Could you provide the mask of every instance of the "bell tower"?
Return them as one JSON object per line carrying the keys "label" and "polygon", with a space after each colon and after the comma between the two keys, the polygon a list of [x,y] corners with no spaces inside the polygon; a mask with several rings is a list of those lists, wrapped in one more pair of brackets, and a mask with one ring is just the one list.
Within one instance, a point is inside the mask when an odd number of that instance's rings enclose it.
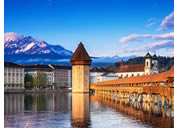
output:
{"label": "bell tower", "polygon": [[148,53],[150,52],[148,52],[145,57],[145,65],[144,69],[145,75],[150,75],[151,74],[152,62],[152,58],[150,54]]}
{"label": "bell tower", "polygon": [[80,45],[79,43],[78,47],[74,53],[70,60],[72,65],[72,92],[80,92],[82,93],[89,92],[89,76],[90,75],[89,68],[90,64],[91,66],[91,61],[92,61],[89,56],[87,52],[84,47],[84,46],[80,41]]}
{"label": "bell tower", "polygon": [[158,68],[158,59],[155,53],[152,58],[152,74],[154,74],[159,73]]}

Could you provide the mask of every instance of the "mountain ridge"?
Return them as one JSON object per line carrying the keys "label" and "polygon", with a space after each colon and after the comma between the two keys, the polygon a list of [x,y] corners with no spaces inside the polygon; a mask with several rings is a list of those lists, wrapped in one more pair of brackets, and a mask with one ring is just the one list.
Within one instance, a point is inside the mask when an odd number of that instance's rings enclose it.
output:
{"label": "mountain ridge", "polygon": [[[4,34],[4,60],[7,62],[13,62],[19,64],[60,64],[71,65],[70,63],[70,59],[73,54],[73,52],[67,49],[60,45],[55,45],[49,44],[43,40],[37,39],[34,38],[30,36],[26,36],[18,34],[13,32],[9,32]],[[129,58],[134,58],[137,56],[118,57],[120,56],[116,55],[112,57],[97,57],[91,56],[93,63],[92,61],[92,66],[99,66],[104,67],[118,61],[121,61],[121,59],[126,60],[131,59]]]}

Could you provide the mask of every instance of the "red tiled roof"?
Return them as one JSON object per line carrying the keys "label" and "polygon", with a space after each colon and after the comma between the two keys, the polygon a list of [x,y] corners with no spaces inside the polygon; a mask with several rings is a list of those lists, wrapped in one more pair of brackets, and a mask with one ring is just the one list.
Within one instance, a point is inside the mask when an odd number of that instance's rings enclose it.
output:
{"label": "red tiled roof", "polygon": [[166,72],[155,74],[150,75],[138,76],[133,77],[125,78],[114,80],[105,81],[97,83],[97,85],[101,85],[116,84],[131,84],[140,83],[144,83],[159,82],[166,82],[168,79],[168,77],[174,77],[174,66],[167,72]]}
{"label": "red tiled roof", "polygon": [[130,72],[144,72],[144,69],[145,65],[143,64],[132,64],[128,65],[121,65],[119,69],[116,71],[117,73]]}
{"label": "red tiled roof", "polygon": [[24,67],[24,65],[14,63],[10,62],[4,62],[4,67]]}
{"label": "red tiled roof", "polygon": [[84,46],[80,41],[80,45],[79,43],[78,47],[74,53],[70,60],[72,65],[77,65],[75,64],[80,65],[90,65],[91,63],[91,59],[88,54],[84,47]]}

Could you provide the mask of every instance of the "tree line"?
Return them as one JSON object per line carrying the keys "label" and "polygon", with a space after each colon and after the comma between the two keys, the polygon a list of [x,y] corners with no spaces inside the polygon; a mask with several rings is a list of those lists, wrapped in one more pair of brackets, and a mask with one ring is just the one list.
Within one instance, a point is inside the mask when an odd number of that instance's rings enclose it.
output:
{"label": "tree line", "polygon": [[[156,57],[158,58],[158,68],[159,72],[164,72],[170,70],[170,69],[174,64],[174,57],[169,57],[161,56]],[[145,62],[145,57],[137,57],[135,58],[129,59],[129,60],[124,62],[125,65],[134,64],[144,64]],[[113,64],[105,67],[107,69],[111,71],[112,71],[116,72],[119,67],[120,67],[121,63],[122,62],[117,62]]]}
{"label": "tree line", "polygon": [[36,75],[33,77],[31,76],[33,75],[27,74],[26,73],[24,80],[25,88],[39,88],[40,89],[45,88],[49,85],[48,82],[47,74],[41,71],[37,71]]}

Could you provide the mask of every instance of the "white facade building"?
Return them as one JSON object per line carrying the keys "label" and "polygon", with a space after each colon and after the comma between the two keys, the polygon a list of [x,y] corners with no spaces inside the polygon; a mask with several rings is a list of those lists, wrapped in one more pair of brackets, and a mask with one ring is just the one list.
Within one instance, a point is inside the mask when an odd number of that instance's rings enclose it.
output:
{"label": "white facade building", "polygon": [[8,62],[5,62],[4,65],[4,86],[5,90],[12,89],[24,89],[24,67],[21,65],[16,64]]}
{"label": "white facade building", "polygon": [[103,68],[96,67],[92,67],[91,69],[90,67],[90,83],[97,83],[97,76],[99,76],[106,72],[107,71]]}
{"label": "white facade building", "polygon": [[91,83],[95,83],[103,81],[110,80],[118,79],[119,77],[113,72],[111,72],[103,68],[95,67],[94,67],[90,69],[90,81]]}
{"label": "white facade building", "polygon": [[104,73],[101,75],[96,76],[96,82],[107,81],[108,80],[112,80],[119,79],[119,75],[118,77],[115,73],[109,72],[111,73],[105,72],[107,73]]}
{"label": "white facade building", "polygon": [[145,64],[136,64],[124,65],[123,60],[121,61],[121,65],[119,69],[117,70],[116,75],[117,75],[121,78],[123,78],[135,76],[147,75],[152,74],[159,73],[158,69],[158,65],[157,56],[155,55],[152,57],[148,52],[145,57]]}

